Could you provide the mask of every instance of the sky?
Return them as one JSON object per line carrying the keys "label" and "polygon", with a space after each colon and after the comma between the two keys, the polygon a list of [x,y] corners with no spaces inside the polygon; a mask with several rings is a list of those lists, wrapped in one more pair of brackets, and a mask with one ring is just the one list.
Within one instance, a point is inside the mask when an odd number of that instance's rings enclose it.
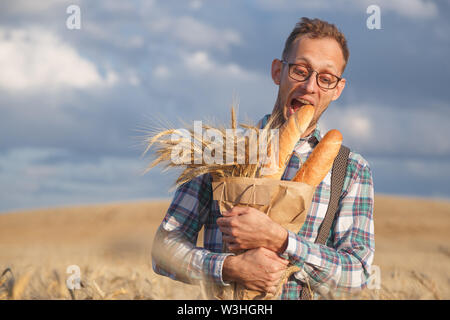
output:
{"label": "sky", "polygon": [[[326,0],[313,1],[267,0],[113,1],[49,0],[41,1],[8,0],[0,2],[0,212],[23,209],[82,204],[171,198],[174,191],[169,191],[178,172],[163,172],[158,167],[145,174],[144,170],[151,159],[144,156],[143,132],[161,121],[170,123],[175,127],[198,120],[216,119],[228,123],[230,106],[236,96],[239,102],[238,117],[241,122],[256,121],[272,110],[278,90],[270,76],[271,60],[280,57],[286,39],[300,17],[320,18],[334,24],[346,35],[351,56],[344,74],[348,82],[340,98],[331,104],[318,124],[323,132],[334,128],[343,132],[344,144],[363,156],[370,163],[376,193],[450,199],[450,19],[450,1],[402,0]],[[366,10],[372,4],[380,8],[380,29],[368,29],[367,22],[372,13]],[[67,22],[73,12],[66,9],[75,4],[80,10],[80,29],[69,29]]]}

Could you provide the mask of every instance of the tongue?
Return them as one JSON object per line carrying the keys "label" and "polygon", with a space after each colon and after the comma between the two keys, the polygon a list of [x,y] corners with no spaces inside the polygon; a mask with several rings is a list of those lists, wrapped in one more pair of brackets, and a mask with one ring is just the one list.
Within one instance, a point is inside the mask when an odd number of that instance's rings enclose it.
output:
{"label": "tongue", "polygon": [[291,103],[292,108],[295,110],[296,110],[302,107],[304,104],[299,101],[295,99],[293,99]]}

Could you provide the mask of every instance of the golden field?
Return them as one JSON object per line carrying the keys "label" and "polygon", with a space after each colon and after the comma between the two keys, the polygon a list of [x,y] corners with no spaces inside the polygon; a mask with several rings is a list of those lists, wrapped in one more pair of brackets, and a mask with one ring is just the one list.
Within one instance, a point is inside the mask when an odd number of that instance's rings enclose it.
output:
{"label": "golden field", "polygon": [[[169,202],[136,202],[35,210],[0,214],[0,276],[0,299],[203,299],[204,295],[199,287],[187,285],[155,274],[152,270],[150,252],[154,234],[168,207]],[[413,198],[376,195],[374,216],[375,222],[376,250],[374,263],[381,270],[381,288],[364,291],[353,298],[362,299],[450,299],[450,202]],[[79,265],[82,287],[71,292],[67,289],[66,281],[71,275],[67,268],[72,265]]]}

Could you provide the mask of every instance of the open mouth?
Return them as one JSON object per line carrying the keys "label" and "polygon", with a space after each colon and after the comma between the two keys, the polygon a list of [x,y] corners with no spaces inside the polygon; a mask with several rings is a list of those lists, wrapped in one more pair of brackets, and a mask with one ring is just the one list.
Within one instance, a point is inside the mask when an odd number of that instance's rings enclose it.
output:
{"label": "open mouth", "polygon": [[312,105],[314,104],[309,101],[304,99],[298,98],[292,98],[289,105],[292,113],[296,112],[298,110],[305,105]]}

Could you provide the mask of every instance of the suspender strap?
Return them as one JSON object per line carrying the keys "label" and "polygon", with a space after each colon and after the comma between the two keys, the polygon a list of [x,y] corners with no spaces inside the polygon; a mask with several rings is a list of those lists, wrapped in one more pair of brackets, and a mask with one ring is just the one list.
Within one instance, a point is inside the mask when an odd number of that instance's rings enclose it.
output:
{"label": "suspender strap", "polygon": [[342,146],[333,164],[332,170],[330,199],[327,211],[324,219],[322,223],[317,237],[315,243],[325,245],[332,225],[337,211],[339,208],[339,202],[343,187],[346,173],[347,165],[348,158],[350,150],[346,147]]}
{"label": "suspender strap", "polygon": [[[336,213],[339,208],[339,202],[342,191],[346,173],[348,157],[350,152],[349,148],[342,146],[341,147],[338,154],[334,161],[332,169],[330,198],[327,211],[323,221],[320,227],[318,235],[315,241],[316,244],[321,244],[325,245],[333,223]],[[310,298],[310,293],[305,283],[301,295],[301,299],[304,300],[304,299],[309,300]]]}

